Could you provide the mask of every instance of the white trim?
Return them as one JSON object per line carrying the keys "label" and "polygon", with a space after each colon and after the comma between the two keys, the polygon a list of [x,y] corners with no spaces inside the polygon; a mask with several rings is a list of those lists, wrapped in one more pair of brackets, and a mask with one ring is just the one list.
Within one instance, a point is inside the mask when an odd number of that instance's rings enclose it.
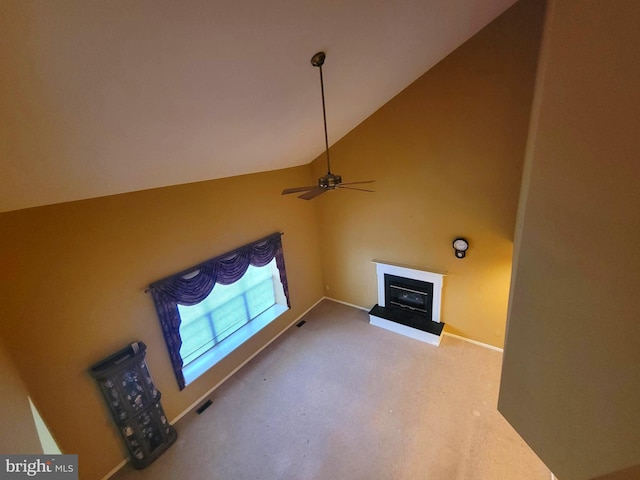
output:
{"label": "white trim", "polygon": [[330,297],[324,296],[323,299],[325,299],[338,303],[354,308],[369,312],[370,309],[360,306],[343,301]]}
{"label": "white trim", "polygon": [[470,343],[486,348],[503,353],[503,348],[498,347],[488,344],[474,340],[458,335],[444,331],[443,334],[444,335],[456,338],[464,341]]}
{"label": "white trim", "polygon": [[419,272],[427,272],[442,276],[446,276],[448,272],[434,269],[427,270],[426,268],[420,268],[404,264],[388,262],[383,260],[373,259],[371,262],[375,264],[387,265],[403,269],[413,270]]}
{"label": "white trim", "polygon": [[117,466],[104,476],[101,480],[107,480],[117,473],[121,469],[129,462],[129,459],[125,459]]}

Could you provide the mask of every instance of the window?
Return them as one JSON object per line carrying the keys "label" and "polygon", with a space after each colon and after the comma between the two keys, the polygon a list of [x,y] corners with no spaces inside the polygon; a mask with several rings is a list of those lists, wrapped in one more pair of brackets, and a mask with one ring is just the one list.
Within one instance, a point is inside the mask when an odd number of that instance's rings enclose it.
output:
{"label": "window", "polygon": [[188,384],[289,308],[288,288],[280,233],[276,233],[210,260],[150,285],[148,291],[152,294],[178,384],[181,391]]}
{"label": "window", "polygon": [[250,266],[244,276],[236,282],[230,285],[216,285],[208,297],[198,304],[191,306],[177,305],[182,320],[180,328],[182,343],[180,351],[184,364],[187,365],[275,304],[275,297],[270,265],[263,267],[256,267]]}
{"label": "window", "polygon": [[277,268],[274,259],[264,267],[249,266],[244,276],[234,283],[229,285],[216,284],[210,294],[200,303],[191,306],[177,305],[181,319],[180,334],[182,341],[180,352],[183,362],[183,373],[187,385],[222,358],[232,351],[258,331],[276,318],[287,309]]}

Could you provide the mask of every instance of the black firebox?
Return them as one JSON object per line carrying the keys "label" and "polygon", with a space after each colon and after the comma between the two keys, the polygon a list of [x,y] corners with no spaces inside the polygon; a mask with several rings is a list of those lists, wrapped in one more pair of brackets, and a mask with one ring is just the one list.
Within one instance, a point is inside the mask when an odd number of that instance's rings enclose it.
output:
{"label": "black firebox", "polygon": [[388,274],[384,274],[385,286],[385,305],[387,308],[403,310],[413,314],[423,316],[428,318],[428,320],[432,320],[433,297],[433,283],[396,276]]}

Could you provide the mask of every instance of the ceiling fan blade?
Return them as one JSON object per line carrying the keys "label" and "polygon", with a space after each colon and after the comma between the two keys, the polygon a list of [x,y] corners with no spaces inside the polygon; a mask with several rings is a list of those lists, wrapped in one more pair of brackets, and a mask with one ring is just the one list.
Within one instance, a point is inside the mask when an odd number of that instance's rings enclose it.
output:
{"label": "ceiling fan blade", "polygon": [[312,186],[298,187],[285,189],[282,191],[282,195],[312,190],[318,186],[316,185],[317,186]]}
{"label": "ceiling fan blade", "polygon": [[358,188],[346,186],[342,186],[345,184],[341,184],[337,186],[337,188],[346,189],[356,190],[366,192],[376,192],[372,190]]}
{"label": "ceiling fan blade", "polygon": [[297,197],[306,200],[310,200],[328,191],[328,188],[325,188],[317,186],[312,190]]}
{"label": "ceiling fan blade", "polygon": [[369,180],[367,181],[346,182],[343,182],[339,185],[352,185],[357,184],[372,183],[376,181],[374,180]]}

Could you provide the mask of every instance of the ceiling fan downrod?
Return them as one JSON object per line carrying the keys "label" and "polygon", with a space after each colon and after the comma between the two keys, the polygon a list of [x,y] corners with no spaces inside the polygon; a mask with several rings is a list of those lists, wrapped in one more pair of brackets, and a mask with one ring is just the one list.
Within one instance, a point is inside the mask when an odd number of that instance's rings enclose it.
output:
{"label": "ceiling fan downrod", "polygon": [[304,192],[298,198],[306,200],[310,200],[328,191],[338,189],[348,189],[369,192],[374,192],[371,190],[355,187],[352,185],[371,183],[375,180],[362,181],[343,183],[340,175],[332,174],[330,168],[330,162],[328,138],[326,110],[323,75],[322,66],[324,63],[326,56],[324,52],[319,52],[314,54],[311,60],[312,65],[319,68],[320,72],[320,77],[325,139],[325,149],[327,164],[327,174],[319,178],[317,185],[289,188],[283,190],[282,195]]}
{"label": "ceiling fan downrod", "polygon": [[325,98],[322,66],[323,66],[326,56],[325,52],[319,52],[314,54],[311,60],[311,64],[315,67],[319,67],[320,76],[323,118],[324,125],[325,147],[328,175],[331,175],[330,162],[328,139],[327,122],[326,111]]}

